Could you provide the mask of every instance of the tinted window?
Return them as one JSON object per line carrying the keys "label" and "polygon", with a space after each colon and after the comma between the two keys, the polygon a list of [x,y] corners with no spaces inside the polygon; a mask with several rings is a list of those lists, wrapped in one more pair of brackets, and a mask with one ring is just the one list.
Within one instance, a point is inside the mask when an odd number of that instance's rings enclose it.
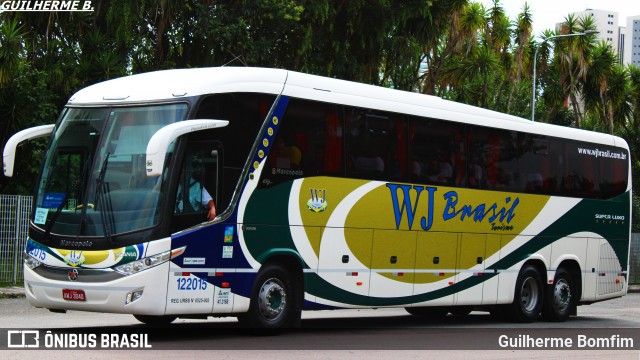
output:
{"label": "tinted window", "polygon": [[245,93],[231,93],[227,94],[218,94],[207,97],[202,100],[194,118],[228,120],[229,124],[225,127],[207,131],[203,131],[190,134],[190,141],[208,141],[218,144],[214,147],[219,153],[218,161],[222,167],[221,191],[218,197],[217,209],[219,214],[227,206],[236,187],[243,168],[255,141],[260,128],[275,98],[275,95]]}
{"label": "tinted window", "polygon": [[600,189],[603,198],[609,198],[623,193],[626,189],[628,176],[627,170],[628,158],[628,154],[625,150],[613,148],[605,148],[609,157],[600,157],[600,171],[601,175],[600,182]]}
{"label": "tinted window", "polygon": [[565,167],[564,178],[565,194],[569,196],[596,198],[609,198],[620,194],[625,191],[627,183],[627,175],[628,154],[626,150],[595,144],[591,144],[568,140],[565,144],[565,156],[567,163]]}
{"label": "tinted window", "polygon": [[[566,161],[564,165],[563,178],[564,194],[568,196],[579,197],[595,198],[599,197],[599,179],[597,158],[595,156],[583,154],[581,150],[584,150],[583,144],[573,141],[566,141],[564,144],[565,158]],[[586,147],[591,149],[591,146]]]}
{"label": "tinted window", "polygon": [[267,160],[267,165],[260,182],[260,186],[267,186],[302,177],[319,176],[342,176],[344,172],[343,161],[343,131],[342,106],[298,99],[291,99],[283,118]]}
{"label": "tinted window", "polygon": [[[467,182],[465,140],[465,126],[461,124],[425,118],[412,118],[409,131],[410,142],[409,151],[410,157],[411,181],[420,183],[441,184],[464,186]],[[477,184],[472,179],[469,184]],[[473,168],[468,174],[474,174]]]}
{"label": "tinted window", "polygon": [[[515,132],[475,126],[469,126],[471,167],[475,168],[474,172],[482,171],[481,176],[477,181],[477,187],[485,189],[505,191],[513,191],[517,190],[520,179],[517,163],[517,137]],[[473,184],[469,183],[469,187],[476,187]]]}
{"label": "tinted window", "polygon": [[399,181],[407,179],[407,160],[406,127],[404,118],[396,114],[357,108],[345,108],[346,128],[347,176],[355,178],[380,180]]}
{"label": "tinted window", "polygon": [[520,181],[519,183],[520,191],[531,193],[548,194],[556,195],[561,193],[561,171],[563,162],[562,159],[562,144],[552,138],[540,135],[528,134],[519,134],[519,165]]}

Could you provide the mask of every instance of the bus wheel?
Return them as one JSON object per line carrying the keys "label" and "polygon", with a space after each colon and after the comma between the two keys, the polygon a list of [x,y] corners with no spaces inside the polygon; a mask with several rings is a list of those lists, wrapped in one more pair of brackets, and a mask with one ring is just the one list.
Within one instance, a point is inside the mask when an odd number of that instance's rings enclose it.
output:
{"label": "bus wheel", "polygon": [[137,320],[145,324],[155,326],[162,326],[167,325],[173,322],[177,317],[172,315],[157,316],[149,315],[133,315]]}
{"label": "bus wheel", "polygon": [[295,296],[295,287],[293,282],[285,269],[279,265],[272,264],[264,267],[258,274],[253,288],[249,311],[238,318],[243,325],[253,328],[266,329],[281,329],[294,326],[300,322],[301,310],[297,308]]}
{"label": "bus wheel", "polygon": [[542,312],[544,320],[559,322],[566,321],[569,317],[572,309],[576,300],[575,296],[575,290],[571,276],[565,269],[559,269],[556,273],[553,285],[546,290],[545,301]]}
{"label": "bus wheel", "polygon": [[409,314],[423,318],[427,320],[434,321],[442,320],[448,313],[450,309],[449,307],[437,306],[432,307],[406,307],[405,309]]}
{"label": "bus wheel", "polygon": [[543,288],[540,274],[534,266],[530,265],[525,265],[521,270],[518,276],[515,289],[514,300],[509,310],[510,319],[517,322],[531,322],[536,319],[541,310],[543,302]]}

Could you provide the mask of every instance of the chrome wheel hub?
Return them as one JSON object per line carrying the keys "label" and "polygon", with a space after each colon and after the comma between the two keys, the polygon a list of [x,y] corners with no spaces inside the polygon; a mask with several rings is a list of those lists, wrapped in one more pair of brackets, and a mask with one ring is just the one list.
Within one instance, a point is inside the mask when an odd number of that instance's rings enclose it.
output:
{"label": "chrome wheel hub", "polygon": [[279,279],[271,278],[263,283],[258,296],[259,306],[259,311],[266,320],[274,321],[284,314],[284,310],[286,306],[287,297],[284,285]]}
{"label": "chrome wheel hub", "polygon": [[525,280],[522,284],[520,295],[521,306],[525,311],[530,312],[534,311],[537,306],[539,302],[539,287],[537,283],[534,278],[530,277]]}
{"label": "chrome wheel hub", "polygon": [[555,308],[560,312],[564,312],[570,304],[571,298],[571,294],[570,287],[566,280],[561,279],[556,282],[553,289],[554,303]]}

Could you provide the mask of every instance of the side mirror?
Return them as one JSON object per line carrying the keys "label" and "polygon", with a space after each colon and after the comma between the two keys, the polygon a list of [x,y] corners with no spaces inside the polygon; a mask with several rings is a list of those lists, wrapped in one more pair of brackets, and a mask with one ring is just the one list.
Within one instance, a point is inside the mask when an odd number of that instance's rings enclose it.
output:
{"label": "side mirror", "polygon": [[197,119],[195,120],[188,120],[175,123],[166,126],[158,130],[150,139],[147,145],[146,158],[146,166],[147,176],[161,176],[165,157],[170,144],[178,137],[185,134],[194,132],[227,126],[230,121],[222,120]]}
{"label": "side mirror", "polygon": [[19,144],[25,141],[50,135],[53,132],[55,125],[51,124],[49,125],[45,125],[29,128],[21,131],[15,134],[9,139],[5,145],[3,153],[3,172],[6,177],[12,177],[14,169],[16,150]]}

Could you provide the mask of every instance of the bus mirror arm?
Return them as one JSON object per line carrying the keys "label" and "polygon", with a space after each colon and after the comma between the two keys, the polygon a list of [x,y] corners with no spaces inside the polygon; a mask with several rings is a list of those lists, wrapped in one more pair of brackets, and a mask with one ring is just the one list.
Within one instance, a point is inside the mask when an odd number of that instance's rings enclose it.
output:
{"label": "bus mirror arm", "polygon": [[168,125],[158,130],[150,139],[147,145],[146,158],[146,173],[148,177],[157,176],[161,175],[167,151],[171,143],[177,138],[182,135],[198,131],[213,129],[227,126],[229,122],[225,120],[199,119],[195,119],[178,122]]}
{"label": "bus mirror arm", "polygon": [[15,163],[15,159],[17,147],[24,141],[38,138],[48,136],[53,132],[55,125],[51,124],[49,125],[37,126],[23,130],[13,135],[7,142],[3,151],[3,172],[6,177],[12,177]]}

